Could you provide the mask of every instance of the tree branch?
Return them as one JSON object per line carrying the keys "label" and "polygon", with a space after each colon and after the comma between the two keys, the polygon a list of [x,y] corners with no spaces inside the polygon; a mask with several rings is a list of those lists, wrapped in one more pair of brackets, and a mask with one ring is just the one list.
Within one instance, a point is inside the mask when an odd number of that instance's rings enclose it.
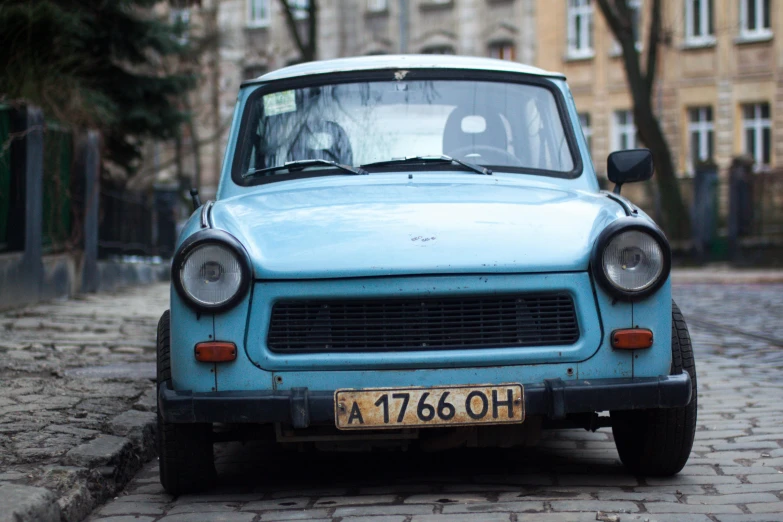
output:
{"label": "tree branch", "polygon": [[[223,121],[218,131],[214,133],[210,136],[191,144],[194,149],[216,142],[221,139],[224,132],[229,129],[233,116],[229,116],[226,120]],[[176,164],[177,159],[174,157],[162,163],[156,167],[151,167],[145,170],[139,170],[134,177],[140,177],[154,174],[158,171],[168,168]],[[190,139],[195,140],[198,139],[194,134]],[[200,163],[197,159],[198,165],[200,168]]]}
{"label": "tree branch", "polygon": [[300,54],[300,57],[304,58],[307,54],[307,49],[299,33],[296,20],[292,9],[287,0],[278,0],[281,6],[286,20],[286,24]]}
{"label": "tree branch", "polygon": [[601,11],[606,21],[615,37],[619,42],[620,36],[624,31],[626,24],[623,22],[628,19],[628,9],[625,0],[597,0]]}
{"label": "tree branch", "polygon": [[308,61],[316,60],[317,32],[317,0],[310,0],[308,7],[308,55],[302,57]]}
{"label": "tree branch", "polygon": [[656,74],[658,53],[658,49],[660,42],[660,37],[662,20],[661,9],[661,0],[653,0],[651,11],[651,20],[650,33],[648,39],[647,59],[645,81],[649,92],[652,93],[654,83]]}

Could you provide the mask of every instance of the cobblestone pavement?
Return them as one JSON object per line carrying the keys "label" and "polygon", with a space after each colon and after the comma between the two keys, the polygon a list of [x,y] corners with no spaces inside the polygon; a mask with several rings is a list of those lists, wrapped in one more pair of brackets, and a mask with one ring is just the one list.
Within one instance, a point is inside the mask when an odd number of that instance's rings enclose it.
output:
{"label": "cobblestone pavement", "polygon": [[[124,484],[141,465],[140,459],[152,457],[122,445],[135,437],[153,437],[149,418],[154,421],[155,333],[158,318],[168,305],[168,284],[161,284],[112,294],[92,295],[68,301],[48,303],[0,314],[0,520],[11,506],[3,504],[23,497],[24,486],[42,486],[52,490],[61,501],[62,515],[71,520],[82,518],[107,494],[114,494],[112,484]],[[95,442],[88,448],[104,451],[109,457],[116,453],[112,447],[118,445],[125,462],[101,463],[99,455],[85,455],[82,450],[89,442]],[[151,428],[144,433],[129,433],[129,428],[146,424]],[[148,440],[145,446],[134,440],[134,446],[152,448]],[[7,497],[9,491],[20,496]],[[135,465],[126,460],[136,458]]]}
{"label": "cobblestone pavement", "polygon": [[445,453],[336,453],[306,454],[271,452],[260,444],[217,444],[219,487],[205,494],[172,498],[159,487],[156,462],[149,463],[120,497],[96,511],[89,520],[96,522],[166,522],[193,521],[257,522],[299,520],[331,522],[592,521],[783,521],[783,380],[778,376],[783,368],[783,323],[779,317],[783,296],[783,285],[677,285],[675,296],[692,325],[700,387],[698,433],[689,464],[677,477],[665,479],[635,477],[623,472],[609,429],[593,433],[574,430],[547,433],[541,444],[533,449],[457,451]]}

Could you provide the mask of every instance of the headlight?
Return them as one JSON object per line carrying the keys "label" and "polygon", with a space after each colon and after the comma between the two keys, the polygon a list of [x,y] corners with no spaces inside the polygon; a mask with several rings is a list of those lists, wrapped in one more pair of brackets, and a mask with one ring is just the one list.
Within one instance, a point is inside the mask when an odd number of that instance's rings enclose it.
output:
{"label": "headlight", "polygon": [[595,247],[592,260],[594,274],[600,283],[611,293],[617,297],[625,299],[641,298],[651,294],[661,286],[667,278],[670,270],[670,251],[668,243],[663,235],[658,229],[639,222],[637,218],[620,219],[613,223],[600,235]]}
{"label": "headlight", "polygon": [[183,243],[174,258],[172,278],[176,288],[182,298],[192,307],[202,311],[222,311],[236,304],[245,294],[250,282],[250,271],[244,250],[236,239],[224,232],[210,229],[196,233]]}

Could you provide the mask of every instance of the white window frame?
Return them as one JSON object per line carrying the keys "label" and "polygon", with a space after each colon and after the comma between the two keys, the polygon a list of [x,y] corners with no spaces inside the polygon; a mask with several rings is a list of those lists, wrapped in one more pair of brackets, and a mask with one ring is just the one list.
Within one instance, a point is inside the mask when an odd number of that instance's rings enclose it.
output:
{"label": "white window frame", "polygon": [[586,144],[588,148],[588,152],[592,153],[592,138],[593,134],[592,121],[592,116],[590,112],[579,112],[578,115],[581,127]]}
{"label": "white window frame", "polygon": [[[612,117],[612,135],[611,137],[612,151],[614,151],[638,148],[637,131],[634,121],[632,110],[628,109],[626,110],[614,110]],[[622,145],[623,138],[626,138],[627,143],[626,147]],[[625,121],[623,124],[620,120],[622,115],[625,115]]]}
{"label": "white window frame", "polygon": [[[759,171],[767,170],[771,165],[763,162],[764,156],[764,131],[766,130],[770,133],[769,148],[768,154],[771,164],[772,154],[772,140],[771,105],[767,102],[743,104],[741,107],[742,113],[742,148],[744,152],[752,156],[755,159],[754,170]],[[747,136],[747,131],[752,131],[754,135],[754,150],[750,151]],[[746,109],[753,107],[753,116],[750,120],[746,118]],[[764,118],[762,115],[763,106],[767,106],[768,117]]]}
{"label": "white window frame", "polygon": [[[268,27],[271,22],[271,0],[247,0],[247,27]],[[259,16],[258,13],[264,13],[264,16]]]}
{"label": "white window frame", "polygon": [[388,8],[388,0],[367,0],[367,6],[366,4],[367,11],[372,12],[385,12]]}
{"label": "white window frame", "polygon": [[[567,11],[567,58],[574,59],[579,59],[590,58],[594,56],[593,39],[593,6],[591,0],[568,0]],[[579,31],[576,30],[578,25]]]}
{"label": "white window frame", "polygon": [[[740,9],[740,13],[739,17],[740,21],[739,28],[740,26],[739,40],[744,41],[765,40],[772,37],[771,20],[773,15],[772,8],[772,4],[769,5],[770,26],[764,27],[764,4],[772,0],[740,0],[739,5]],[[748,8],[752,1],[755,6],[755,29],[749,29]]]}
{"label": "white window frame", "polygon": [[694,152],[692,149],[693,140],[693,136],[697,134],[698,142],[698,149],[697,153],[698,161],[704,161],[714,159],[710,157],[710,149],[714,150],[714,108],[711,106],[696,106],[688,108],[688,144],[687,167],[688,172],[695,173]]}
{"label": "white window frame", "polygon": [[[685,44],[688,46],[703,46],[715,44],[716,40],[714,33],[714,0],[685,0]],[[699,17],[699,27],[694,31],[695,16],[698,10]],[[698,8],[696,5],[698,1]]]}

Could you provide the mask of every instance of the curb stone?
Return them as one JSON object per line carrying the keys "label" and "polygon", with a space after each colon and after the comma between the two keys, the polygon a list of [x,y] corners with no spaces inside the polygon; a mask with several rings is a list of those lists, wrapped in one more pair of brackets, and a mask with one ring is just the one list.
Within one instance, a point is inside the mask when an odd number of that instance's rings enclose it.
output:
{"label": "curb stone", "polygon": [[0,515],[0,522],[61,522],[61,511],[54,494],[46,488],[10,484],[0,486],[0,506],[5,506]]}
{"label": "curb stone", "polygon": [[109,429],[114,435],[118,436],[127,437],[131,441],[143,460],[146,461],[155,456],[156,422],[156,413],[148,411],[139,411],[132,409],[114,417],[108,424]]}
{"label": "curb stone", "polygon": [[[46,467],[37,482],[41,487],[23,486],[14,484],[0,485],[0,522],[78,522],[85,519],[98,506],[121,490],[145,463],[156,456],[155,438],[156,428],[156,416],[153,412],[130,409],[116,416],[107,423],[107,430],[114,434],[102,434],[91,441],[69,450],[62,460],[65,465]],[[54,491],[61,492],[58,498]]]}
{"label": "curb stone", "polygon": [[61,492],[60,497],[57,502],[61,512],[61,519],[67,521],[81,520],[87,517],[98,499],[107,497],[106,485],[98,471],[80,467],[64,466],[50,466],[45,469],[42,480],[49,485],[56,485],[55,490]]}
{"label": "curb stone", "polygon": [[157,410],[157,387],[154,387],[145,392],[144,392],[133,406],[134,410],[142,411],[146,411],[155,413]]}
{"label": "curb stone", "polygon": [[145,461],[155,456],[155,396],[155,333],[160,313],[169,306],[170,284],[159,284],[107,294],[86,294],[74,300],[42,302],[31,306],[0,312],[1,351],[0,364],[0,438],[3,442],[0,469],[0,486],[8,486],[0,497],[0,521],[25,522],[53,518],[59,522],[79,522],[108,499],[118,494]]}

